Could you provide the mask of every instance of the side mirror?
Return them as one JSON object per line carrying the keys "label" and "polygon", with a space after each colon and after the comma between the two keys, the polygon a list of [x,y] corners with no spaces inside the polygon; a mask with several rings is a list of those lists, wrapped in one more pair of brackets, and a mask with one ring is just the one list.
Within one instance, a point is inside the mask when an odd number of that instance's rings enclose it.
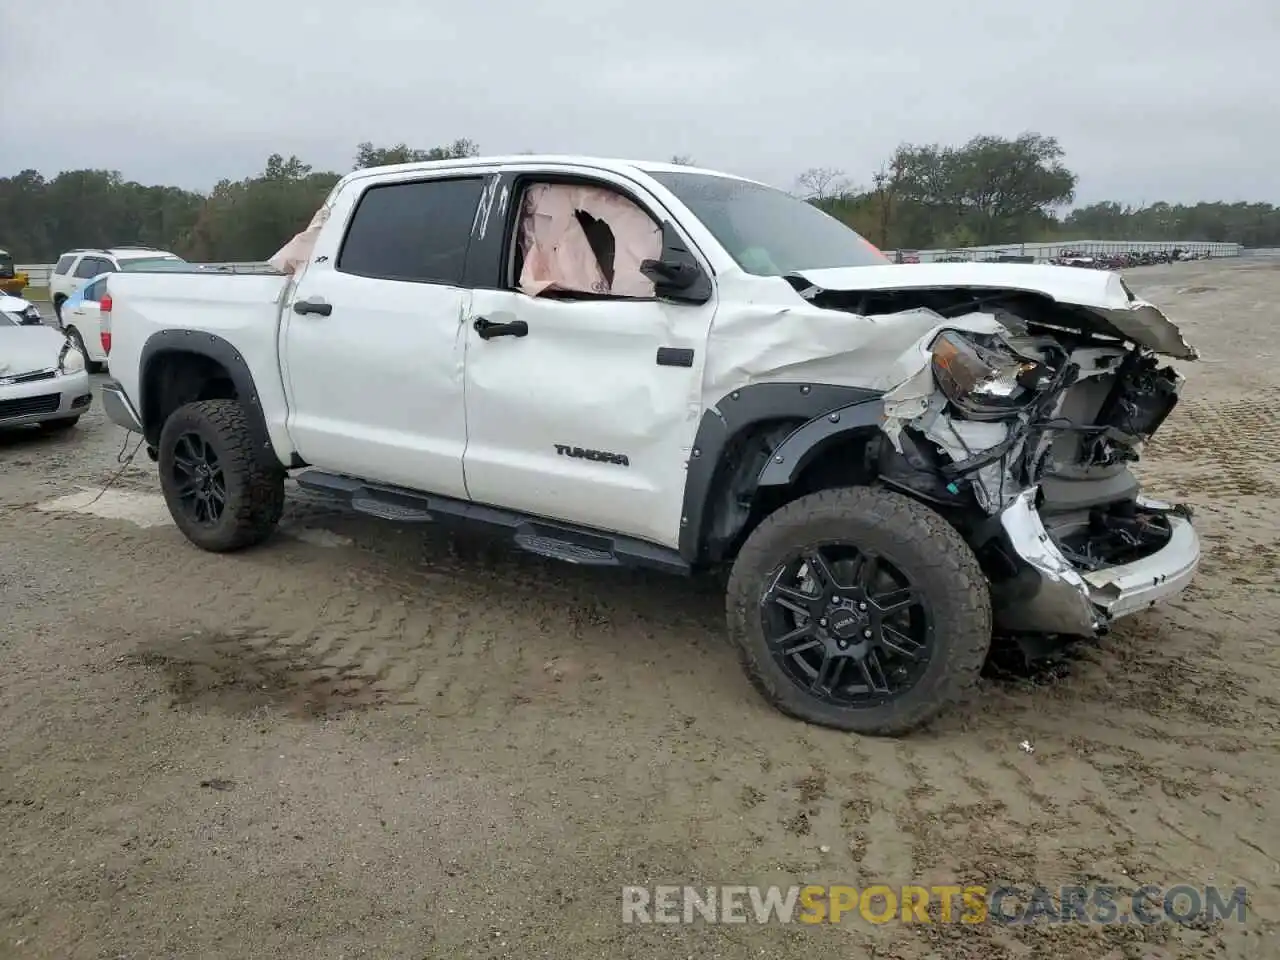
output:
{"label": "side mirror", "polygon": [[642,261],[640,272],[654,283],[656,293],[660,298],[694,304],[708,303],[712,295],[712,283],[694,255],[687,247],[669,220],[662,223],[662,252],[660,258]]}

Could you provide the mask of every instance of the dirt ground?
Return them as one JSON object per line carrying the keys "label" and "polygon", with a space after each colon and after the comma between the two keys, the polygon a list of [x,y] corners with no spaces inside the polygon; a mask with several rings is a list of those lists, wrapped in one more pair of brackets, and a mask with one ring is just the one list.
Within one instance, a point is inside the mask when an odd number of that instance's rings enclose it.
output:
{"label": "dirt ground", "polygon": [[[1144,466],[1150,493],[1194,503],[1207,554],[1197,581],[1181,599],[1126,623],[1050,683],[988,679],[977,702],[906,741],[859,739],[784,719],[753,694],[723,638],[723,601],[714,586],[555,565],[491,544],[457,541],[292,501],[281,534],[262,549],[220,557],[191,548],[167,519],[151,463],[141,456],[97,502],[87,503],[115,471],[123,433],[95,411],[66,437],[20,434],[0,440],[0,837],[0,958],[802,957],[1011,959],[1273,957],[1280,955],[1280,586],[1277,581],[1280,409],[1276,328],[1280,260],[1136,269],[1130,283],[1172,313],[1204,354]],[[802,883],[1173,884],[1248,886],[1248,923],[1140,926],[873,925],[859,919],[834,927],[622,924],[622,884]]]}

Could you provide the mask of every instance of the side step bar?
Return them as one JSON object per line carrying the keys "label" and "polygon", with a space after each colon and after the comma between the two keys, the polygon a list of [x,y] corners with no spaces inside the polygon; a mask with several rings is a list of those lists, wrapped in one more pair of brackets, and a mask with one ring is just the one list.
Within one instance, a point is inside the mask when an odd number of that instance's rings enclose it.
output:
{"label": "side step bar", "polygon": [[656,569],[664,572],[689,575],[690,566],[677,551],[637,539],[543,519],[500,508],[363,481],[314,469],[307,469],[294,478],[303,490],[338,502],[359,513],[402,523],[436,523],[455,528],[483,529],[509,535],[517,546],[526,551],[549,558],[582,565]]}

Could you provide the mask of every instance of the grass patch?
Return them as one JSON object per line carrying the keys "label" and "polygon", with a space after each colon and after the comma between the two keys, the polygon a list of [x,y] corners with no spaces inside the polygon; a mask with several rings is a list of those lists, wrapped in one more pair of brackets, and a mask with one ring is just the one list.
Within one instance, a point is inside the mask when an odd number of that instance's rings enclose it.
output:
{"label": "grass patch", "polygon": [[21,295],[23,299],[34,301],[43,301],[47,302],[51,299],[48,286],[27,286]]}

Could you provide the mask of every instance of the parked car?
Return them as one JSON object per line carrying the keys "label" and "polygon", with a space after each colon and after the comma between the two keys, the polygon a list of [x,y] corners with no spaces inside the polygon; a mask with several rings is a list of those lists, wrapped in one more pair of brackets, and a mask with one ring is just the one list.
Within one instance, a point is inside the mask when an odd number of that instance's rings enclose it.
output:
{"label": "parked car", "polygon": [[87,284],[77,289],[63,302],[59,320],[64,331],[85,357],[87,372],[98,373],[107,362],[107,354],[101,340],[101,301],[106,294],[106,281],[110,274],[104,273],[89,280]]}
{"label": "parked car", "polygon": [[53,328],[43,324],[31,324],[9,306],[15,298],[0,298],[0,428],[23,426],[37,424],[49,432],[70,429],[90,407],[92,397],[82,354],[68,338]]}
{"label": "parked car", "polygon": [[24,325],[43,325],[43,317],[37,307],[29,301],[18,297],[0,293],[0,310],[18,316]]}
{"label": "parked car", "polygon": [[728,568],[727,627],[749,679],[780,710],[815,723],[872,734],[901,734],[928,721],[975,686],[996,624],[1008,630],[1089,636],[1184,589],[1199,562],[1199,542],[1183,508],[1143,498],[1129,464],[1176,404],[1182,378],[1156,356],[1198,356],[1160,309],[1133,297],[1117,274],[1021,264],[893,264],[845,225],[783,191],[729,175],[668,164],[524,156],[443,161],[360,170],[342,177],[309,227],[272,259],[283,274],[113,273],[102,320],[112,373],[102,397],[111,420],[143,435],[171,513],[188,540],[208,551],[234,551],[265,540],[281,517],[288,469],[302,486],[377,517],[502,530],[521,549],[576,564],[654,568],[686,575]]}
{"label": "parked car", "polygon": [[183,262],[181,258],[170,252],[143,247],[118,247],[109,249],[81,248],[64,253],[58,260],[50,276],[49,289],[55,313],[61,323],[63,303],[77,290],[90,280],[104,273],[150,268],[160,263]]}

